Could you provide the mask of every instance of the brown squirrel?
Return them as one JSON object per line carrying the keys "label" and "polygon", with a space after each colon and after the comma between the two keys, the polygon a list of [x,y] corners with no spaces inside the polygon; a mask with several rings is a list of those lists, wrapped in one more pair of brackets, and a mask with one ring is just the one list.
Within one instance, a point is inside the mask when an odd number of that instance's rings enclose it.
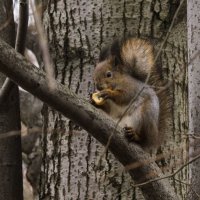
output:
{"label": "brown squirrel", "polygon": [[[99,61],[94,72],[94,81],[98,91],[92,95],[93,103],[113,118],[123,129],[124,127],[125,134],[128,138],[140,144],[145,149],[154,148],[159,146],[163,137],[160,129],[164,129],[165,123],[162,116],[167,108],[167,98],[164,98],[164,104],[162,94],[157,95],[151,84],[153,82],[160,87],[161,79],[157,76],[158,74],[155,69],[153,52],[153,48],[151,44],[144,40],[130,37],[128,38],[114,41],[110,47],[103,49],[100,54]],[[147,85],[145,81],[149,73],[150,76],[150,80]]]}

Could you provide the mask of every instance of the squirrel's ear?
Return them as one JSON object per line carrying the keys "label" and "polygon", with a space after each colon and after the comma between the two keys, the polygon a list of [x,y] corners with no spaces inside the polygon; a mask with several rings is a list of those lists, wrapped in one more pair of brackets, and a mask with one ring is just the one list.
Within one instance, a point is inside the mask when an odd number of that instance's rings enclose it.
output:
{"label": "squirrel's ear", "polygon": [[101,51],[99,57],[99,62],[101,62],[105,60],[109,57],[110,53],[110,51],[108,47],[104,47]]}
{"label": "squirrel's ear", "polygon": [[115,40],[112,44],[111,47],[110,52],[111,50],[111,55],[119,58],[120,56],[121,47],[120,42],[119,40]]}
{"label": "squirrel's ear", "polygon": [[111,49],[111,55],[112,55],[114,59],[113,60],[113,66],[116,66],[122,63],[121,54],[121,42],[119,40],[115,40],[112,44]]}
{"label": "squirrel's ear", "polygon": [[117,67],[121,62],[121,61],[118,57],[114,56],[113,57],[112,62],[112,66],[115,67]]}

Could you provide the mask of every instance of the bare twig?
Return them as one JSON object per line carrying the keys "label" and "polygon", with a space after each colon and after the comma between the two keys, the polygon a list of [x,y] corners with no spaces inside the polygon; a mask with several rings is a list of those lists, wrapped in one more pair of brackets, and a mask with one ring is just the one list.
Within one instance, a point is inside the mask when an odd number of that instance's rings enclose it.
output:
{"label": "bare twig", "polygon": [[41,16],[39,16],[38,11],[40,8],[35,6],[32,1],[30,1],[33,12],[33,14],[37,31],[38,32],[39,42],[40,47],[42,52],[42,55],[44,63],[44,67],[45,69],[47,82],[49,86],[49,89],[53,90],[56,86],[56,82],[55,77],[54,68],[49,51],[48,44],[48,42],[42,25]]}
{"label": "bare twig", "polygon": [[22,130],[18,131],[10,131],[5,133],[1,133],[0,136],[0,140],[3,139],[14,136],[23,135],[27,134],[27,131],[29,135],[30,134],[35,133],[41,131],[41,128],[37,127],[34,127],[30,129],[28,127],[27,130],[21,131]]}
{"label": "bare twig", "polygon": [[161,45],[157,54],[155,58],[155,60],[156,62],[159,57],[161,52],[162,51],[165,44],[170,34],[176,19],[181,8],[185,0],[181,0],[181,1],[174,15],[171,23],[167,33],[163,42],[162,41],[162,45]]}
{"label": "bare twig", "polygon": [[125,166],[125,170],[128,171],[132,169],[134,169],[142,166],[147,165],[156,161],[162,160],[163,158],[167,158],[173,154],[177,153],[182,150],[182,147],[178,147],[174,149],[167,152],[168,153],[163,153],[156,155],[156,157],[149,158],[148,160],[142,160],[138,163],[139,162],[131,163],[130,164]]}
{"label": "bare twig", "polygon": [[18,136],[21,135],[21,131],[12,131],[5,133],[1,133],[0,135],[0,139],[3,139],[14,136]]}
{"label": "bare twig", "polygon": [[131,187],[124,191],[118,194],[117,195],[115,198],[116,199],[122,194],[127,192],[131,189],[136,187],[140,187],[154,182],[160,180],[174,177],[177,174],[184,168],[189,165],[195,161],[200,158],[200,154],[198,155],[183,165],[182,165],[179,169],[175,170],[175,172],[165,176],[156,178],[154,179],[149,180],[145,182],[137,184],[133,184]]}
{"label": "bare twig", "polygon": [[200,136],[197,136],[196,132],[195,134],[188,134],[190,133],[182,134],[181,133],[178,135],[184,136],[188,139],[189,138],[191,138],[199,140],[200,138]]}
{"label": "bare twig", "polygon": [[191,186],[191,184],[180,180],[176,178],[174,178],[174,180],[182,184],[189,186]]}
{"label": "bare twig", "polygon": [[193,62],[197,57],[198,56],[200,55],[200,50],[196,52],[193,57],[189,60],[188,65],[191,65]]}
{"label": "bare twig", "polygon": [[6,19],[6,21],[2,24],[1,24],[0,28],[0,32],[4,30],[9,24],[13,18],[12,13],[10,13],[10,15],[8,19]]}
{"label": "bare twig", "polygon": [[7,27],[10,23],[11,21],[12,23],[13,18],[13,14],[14,6],[13,4],[13,8],[8,10],[8,9],[5,10],[7,14],[4,16],[6,17],[6,15],[8,16],[7,17],[4,22],[1,22],[0,28],[0,32],[4,30],[6,27],[7,29]]}
{"label": "bare twig", "polygon": [[[18,24],[16,40],[15,47],[16,51],[22,54],[23,56],[25,49],[26,38],[28,23],[28,0],[20,0],[19,17],[19,24]],[[7,98],[9,95],[11,90],[15,85],[14,81],[13,83],[9,78],[6,78],[5,82],[4,82],[2,87],[0,91],[0,103],[4,102]]]}

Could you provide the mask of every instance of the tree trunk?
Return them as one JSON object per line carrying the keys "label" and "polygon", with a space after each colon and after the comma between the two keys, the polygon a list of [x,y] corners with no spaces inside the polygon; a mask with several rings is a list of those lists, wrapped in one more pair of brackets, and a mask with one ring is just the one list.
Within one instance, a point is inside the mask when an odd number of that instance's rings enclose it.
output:
{"label": "tree trunk", "polygon": [[[200,72],[199,68],[200,58],[199,53],[200,55],[200,31],[199,33],[200,26],[199,22],[200,20],[200,16],[199,12],[200,8],[200,2],[197,0],[188,1],[188,7],[187,11],[188,21],[188,59],[190,64],[188,66],[188,80],[189,88],[188,86],[189,92],[189,134],[199,137],[200,135],[200,118],[199,114],[200,110],[199,104],[200,104],[199,94],[200,88]],[[195,200],[199,199],[200,191],[200,159],[191,164],[190,172],[191,188],[190,186],[189,191],[188,200]],[[196,155],[200,153],[199,143],[199,139],[191,138],[190,141],[190,153],[191,157]]]}
{"label": "tree trunk", "polygon": [[[0,104],[0,134],[7,134],[8,136],[0,139],[0,178],[1,176],[0,183],[0,200],[12,200],[14,199],[19,200],[23,199],[22,174],[22,168],[21,147],[20,124],[19,96],[18,91],[18,86],[14,86],[8,97],[5,101]],[[13,18],[12,7],[12,0],[6,1],[8,0],[0,0],[0,19],[1,29],[5,24],[5,28],[0,32],[0,37],[4,39],[7,42],[14,47],[15,39],[15,27]],[[0,86],[4,83],[5,77],[0,73]],[[16,131],[17,134],[13,136],[9,136],[9,131]]]}
{"label": "tree trunk", "polygon": [[[92,78],[92,72],[100,50],[104,46],[111,43],[114,38],[130,34],[136,37],[148,38],[152,40],[156,43],[157,50],[164,39],[172,20],[174,14],[179,4],[168,0],[160,1],[129,1],[99,1],[95,0],[85,1],[66,1],[62,0],[47,4],[49,5],[44,15],[44,22],[48,35],[51,53],[55,65],[56,77],[58,81],[71,89],[84,98],[88,98],[94,89]],[[103,146],[70,120],[68,120],[50,108],[45,107],[44,112],[44,116],[43,157],[40,198],[57,199],[115,199],[144,199],[140,191],[136,188],[129,189],[132,182],[128,173],[124,172],[122,165],[108,152],[103,160],[100,167],[97,168],[98,161],[104,150]],[[187,72],[186,67],[187,54],[186,47],[186,19],[184,15],[186,7],[184,6],[179,14],[166,45],[162,52],[160,62],[164,76],[172,77],[174,73],[182,72],[175,81],[173,85],[173,111],[171,125],[165,142],[161,150],[164,155],[162,162],[164,166],[163,170],[168,173],[179,167],[185,159],[186,155],[186,141],[183,134],[187,132],[187,111],[186,76]],[[183,198],[185,194],[185,185],[178,183],[173,179],[172,183],[175,188],[177,193]],[[179,180],[187,180],[187,169],[178,175]]]}

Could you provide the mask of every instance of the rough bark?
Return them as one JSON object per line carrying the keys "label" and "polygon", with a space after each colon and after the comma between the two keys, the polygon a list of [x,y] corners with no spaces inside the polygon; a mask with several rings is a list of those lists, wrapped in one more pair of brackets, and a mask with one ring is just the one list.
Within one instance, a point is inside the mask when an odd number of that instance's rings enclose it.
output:
{"label": "rough bark", "polygon": [[[200,31],[199,33],[200,26],[199,22],[200,20],[200,16],[199,12],[200,8],[200,2],[197,0],[188,1],[188,7],[187,11],[188,21],[188,56],[189,64],[188,68],[189,100],[189,134],[199,137],[200,135],[200,106],[199,108],[200,100],[199,96],[200,90],[200,72],[199,68],[200,58]],[[189,192],[188,199],[195,200],[199,199],[200,191],[200,159],[191,164],[190,175],[191,187],[189,188]],[[193,156],[197,155],[200,151],[199,144],[199,140],[191,138],[190,143],[190,155]],[[198,56],[195,55],[198,54]]]}
{"label": "rough bark", "polygon": [[[130,144],[123,135],[123,131],[119,128],[116,129],[115,123],[103,113],[92,106],[84,99],[80,98],[68,89],[66,89],[62,84],[57,84],[54,90],[50,90],[43,73],[25,60],[22,56],[18,54],[4,42],[0,40],[0,50],[2,53],[0,56],[0,70],[22,87],[43,101],[47,103],[47,104],[75,122],[91,134],[99,141],[103,144],[106,145],[110,135],[115,132],[110,142],[109,149],[124,166],[133,163],[139,164],[139,166],[129,171],[132,178],[138,183],[147,181],[153,178],[154,179],[162,176],[161,169],[153,162],[148,163],[149,155],[143,151],[140,147],[135,144]],[[162,179],[152,182],[147,185],[141,186],[142,191],[146,199],[152,199],[159,200],[160,198],[168,200],[171,199],[178,199],[172,188],[167,180]],[[12,66],[14,62],[16,65]],[[49,195],[48,198],[52,199]],[[47,198],[46,194],[44,198]]]}
{"label": "rough bark", "polygon": [[[21,138],[19,133],[18,135],[7,137],[0,140],[0,178],[1,176],[0,185],[0,199],[5,200],[12,200],[14,199],[19,200],[23,200],[22,177],[22,170],[21,147]],[[7,133],[10,131],[18,131],[20,134],[20,119],[19,102],[18,87],[14,86],[11,91],[9,95],[5,100],[5,101],[0,104],[0,134]],[[14,46],[15,38],[15,27],[13,18],[12,7],[12,0],[6,1],[8,0],[0,0],[0,26],[7,23],[5,27],[0,33],[0,37],[10,44],[10,45]],[[6,77],[0,74],[0,86],[1,86]]]}

